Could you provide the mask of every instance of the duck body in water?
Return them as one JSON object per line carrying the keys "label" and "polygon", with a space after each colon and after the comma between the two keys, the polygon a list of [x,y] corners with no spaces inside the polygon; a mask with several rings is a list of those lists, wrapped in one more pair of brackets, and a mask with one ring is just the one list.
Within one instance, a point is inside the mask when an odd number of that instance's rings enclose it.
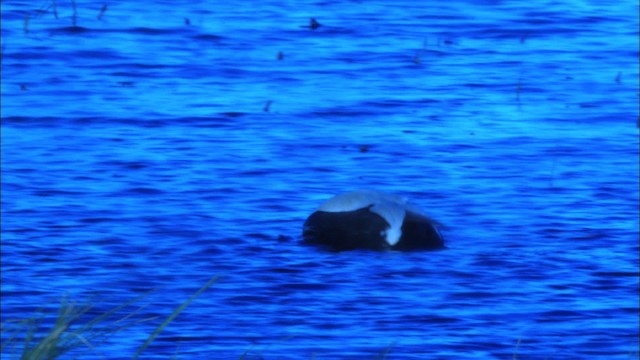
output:
{"label": "duck body in water", "polygon": [[444,241],[438,229],[438,224],[415,207],[407,203],[405,199],[395,195],[369,190],[360,190],[338,195],[326,201],[313,213],[306,219],[303,229],[303,241],[310,244],[322,245],[337,251],[360,249],[383,250],[431,250],[444,248]]}

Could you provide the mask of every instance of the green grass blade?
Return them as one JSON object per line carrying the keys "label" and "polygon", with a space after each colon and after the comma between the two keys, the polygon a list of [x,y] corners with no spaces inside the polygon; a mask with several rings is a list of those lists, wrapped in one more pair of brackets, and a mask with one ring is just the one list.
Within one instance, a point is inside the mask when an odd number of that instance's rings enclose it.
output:
{"label": "green grass blade", "polygon": [[[105,338],[135,324],[151,320],[154,318],[128,322],[124,322],[138,313],[148,305],[143,305],[139,307],[134,311],[123,317],[112,322],[111,324],[105,325],[103,323],[118,311],[133,304],[146,297],[155,290],[151,290],[141,295],[98,316],[78,328],[74,333],[84,334],[84,337],[87,341],[92,342],[101,338]],[[69,345],[66,345],[70,348],[75,348],[82,345],[76,337],[68,337]],[[89,311],[91,307],[82,312],[84,313]]]}
{"label": "green grass blade", "polygon": [[156,329],[148,338],[142,346],[138,350],[134,356],[132,360],[137,360],[141,354],[151,343],[164,328],[172,321],[194,300],[205,291],[219,279],[219,276],[214,276],[201,288],[181,305],[161,324]]}

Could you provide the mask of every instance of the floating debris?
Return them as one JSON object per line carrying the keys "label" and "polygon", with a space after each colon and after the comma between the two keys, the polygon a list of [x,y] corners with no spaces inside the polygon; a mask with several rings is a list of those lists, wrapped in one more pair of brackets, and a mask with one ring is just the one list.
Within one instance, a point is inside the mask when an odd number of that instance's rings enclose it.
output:
{"label": "floating debris", "polygon": [[421,62],[420,51],[416,51],[416,53],[413,59],[413,62],[416,64],[420,64]]}
{"label": "floating debris", "polygon": [[30,17],[28,13],[24,15],[25,16],[23,24],[23,28],[24,34],[28,34],[29,32],[29,23]]}
{"label": "floating debris", "polygon": [[427,54],[428,49],[428,39],[426,38],[423,40],[422,49],[416,51],[415,55],[413,58],[413,62],[416,64],[420,64],[422,61],[422,54]]}
{"label": "floating debris", "polygon": [[311,30],[315,30],[321,26],[323,26],[314,18],[310,18],[309,23],[309,25],[305,26],[301,26],[304,28],[310,28]]}
{"label": "floating debris", "polygon": [[78,18],[77,9],[77,5],[75,0],[71,0],[72,7],[73,11],[72,18],[72,25],[73,27],[77,27],[77,16]]}
{"label": "floating debris", "polygon": [[99,20],[101,20],[103,16],[107,10],[107,5],[105,5],[107,4],[103,5],[97,18]]}
{"label": "floating debris", "polygon": [[310,27],[313,31],[314,30],[320,27],[321,25],[315,18],[311,18],[310,21]]}

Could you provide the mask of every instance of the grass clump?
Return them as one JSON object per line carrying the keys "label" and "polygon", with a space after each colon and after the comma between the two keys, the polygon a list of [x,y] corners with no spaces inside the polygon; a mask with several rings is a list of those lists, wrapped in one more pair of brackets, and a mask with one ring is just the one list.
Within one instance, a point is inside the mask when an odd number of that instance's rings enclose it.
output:
{"label": "grass clump", "polygon": [[[48,330],[43,327],[48,315],[44,312],[25,320],[10,320],[2,324],[1,330],[4,338],[0,348],[1,353],[5,355],[14,355],[10,358],[25,360],[49,360],[58,359],[63,355],[75,350],[97,351],[95,346],[112,335],[137,324],[153,320],[158,317],[145,318],[136,320],[132,318],[146,306],[144,305],[123,316],[119,315],[124,309],[133,305],[150,294],[147,293],[103,313],[96,315],[92,315],[93,305],[81,305],[63,298],[59,307],[55,320]],[[137,359],[167,325],[172,321],[194,300],[218,280],[217,276],[212,278],[194,294],[177,308],[158,326],[138,349],[133,359]]]}

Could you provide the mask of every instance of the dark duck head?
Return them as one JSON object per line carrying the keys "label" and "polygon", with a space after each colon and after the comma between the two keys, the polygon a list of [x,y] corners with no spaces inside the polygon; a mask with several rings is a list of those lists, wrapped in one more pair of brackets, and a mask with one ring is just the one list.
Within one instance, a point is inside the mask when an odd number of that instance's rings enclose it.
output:
{"label": "dark duck head", "polygon": [[305,221],[303,231],[303,241],[310,244],[322,245],[338,251],[355,249],[392,250],[424,250],[444,248],[444,241],[437,228],[438,224],[413,206],[407,203],[405,199],[394,195],[368,190],[361,190],[338,195],[326,201],[313,213]]}

